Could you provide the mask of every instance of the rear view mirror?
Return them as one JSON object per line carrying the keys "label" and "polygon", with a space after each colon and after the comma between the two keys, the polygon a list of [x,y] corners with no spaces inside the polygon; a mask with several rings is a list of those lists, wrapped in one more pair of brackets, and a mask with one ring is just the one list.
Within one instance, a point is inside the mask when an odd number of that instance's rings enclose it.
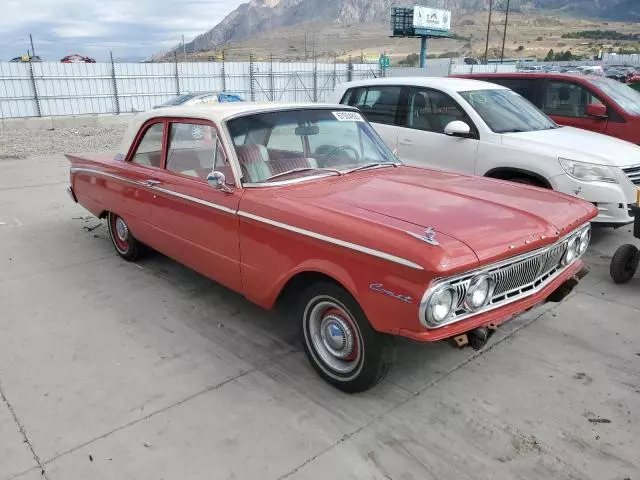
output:
{"label": "rear view mirror", "polygon": [[306,136],[317,135],[319,132],[319,128],[316,124],[312,126],[300,126],[295,129],[295,135],[300,136]]}
{"label": "rear view mirror", "polygon": [[608,117],[607,113],[607,109],[605,105],[601,104],[590,104],[586,106],[585,111],[586,115],[599,119],[604,119]]}
{"label": "rear view mirror", "polygon": [[469,125],[462,121],[457,120],[449,123],[445,126],[444,133],[447,135],[457,137],[467,138],[471,137],[471,129]]}

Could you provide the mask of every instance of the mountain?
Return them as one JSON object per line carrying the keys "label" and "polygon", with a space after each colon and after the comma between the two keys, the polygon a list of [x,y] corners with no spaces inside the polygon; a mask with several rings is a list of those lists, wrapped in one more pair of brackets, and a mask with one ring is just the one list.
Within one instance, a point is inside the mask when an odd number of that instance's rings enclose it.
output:
{"label": "mountain", "polygon": [[[308,23],[326,23],[340,25],[346,25],[374,23],[388,23],[390,11],[393,0],[252,0],[248,3],[242,4],[213,28],[185,45],[185,49],[188,53],[208,50],[225,43],[242,41],[251,36],[284,27],[298,26]],[[588,18],[606,19],[630,22],[640,22],[640,0],[511,0],[511,11],[516,12],[541,12]],[[479,11],[488,9],[489,0],[451,0],[450,4],[453,11],[459,13]],[[498,0],[493,4],[503,3]],[[182,49],[181,45],[174,50]]]}

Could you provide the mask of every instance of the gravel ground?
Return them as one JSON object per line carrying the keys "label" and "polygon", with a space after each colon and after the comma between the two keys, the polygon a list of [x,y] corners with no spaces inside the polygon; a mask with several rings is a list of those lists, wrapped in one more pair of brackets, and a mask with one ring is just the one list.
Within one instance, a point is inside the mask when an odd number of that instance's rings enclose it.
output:
{"label": "gravel ground", "polygon": [[105,151],[112,151],[118,147],[127,124],[122,124],[94,127],[59,128],[54,130],[0,129],[0,159],[6,159],[21,158],[34,155],[43,155],[61,153],[97,153]]}

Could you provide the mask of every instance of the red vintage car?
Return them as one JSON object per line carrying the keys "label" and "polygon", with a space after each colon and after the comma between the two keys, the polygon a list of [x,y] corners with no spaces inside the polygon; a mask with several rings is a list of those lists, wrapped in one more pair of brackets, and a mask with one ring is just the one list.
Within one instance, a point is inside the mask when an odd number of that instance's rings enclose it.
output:
{"label": "red vintage car", "polygon": [[[589,222],[598,213],[593,205],[567,195],[518,184],[402,165],[356,109],[342,105],[265,105],[233,103],[152,110],[134,117],[117,156],[70,157],[71,199],[106,221],[115,250],[124,260],[135,261],[148,246],[237,291],[265,309],[281,301],[295,302],[303,343],[310,362],[324,379],[346,392],[364,391],[380,380],[390,365],[393,335],[424,342],[455,338],[460,345],[469,342],[479,347],[499,324],[547,299],[560,300],[577,282],[590,236]],[[198,139],[179,133],[200,124],[204,134]]]}

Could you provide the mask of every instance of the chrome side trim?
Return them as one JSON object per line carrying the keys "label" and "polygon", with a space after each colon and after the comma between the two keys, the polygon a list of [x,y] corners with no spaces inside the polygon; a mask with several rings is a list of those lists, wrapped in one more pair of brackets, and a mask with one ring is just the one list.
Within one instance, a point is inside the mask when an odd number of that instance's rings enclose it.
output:
{"label": "chrome side trim", "polygon": [[71,169],[71,173],[89,173],[119,180],[145,188],[152,191],[164,193],[212,208],[227,213],[234,214],[296,233],[320,240],[346,248],[373,256],[418,270],[425,270],[422,266],[403,258],[399,257],[383,252],[310,231],[262,217],[246,212],[232,209],[194,197],[155,186],[146,185],[144,182],[140,182],[116,175],[98,170],[87,168],[75,167]]}
{"label": "chrome side trim", "polygon": [[242,186],[245,188],[265,188],[280,186],[290,185],[305,182],[305,181],[329,177],[331,176],[339,178],[340,177],[330,172],[324,172],[326,173],[300,177],[288,180],[284,180],[273,182],[258,182],[244,183]]}
{"label": "chrome side trim", "polygon": [[238,212],[233,209],[220,205],[203,200],[199,198],[173,191],[165,189],[160,187],[154,186],[151,190],[164,193],[173,196],[205,206],[221,211],[228,213],[235,214]]}
{"label": "chrome side trim", "polygon": [[130,179],[106,172],[99,170],[81,167],[72,167],[70,170],[71,173],[88,173],[98,175],[123,181],[134,185],[147,187],[143,182],[138,182]]}
{"label": "chrome side trim", "polygon": [[93,169],[79,167],[70,168],[72,173],[90,173],[95,175],[99,175],[129,183],[156,192],[160,192],[211,208],[228,213],[237,214],[236,210],[195,197],[170,190],[159,187],[155,184],[150,184],[145,181],[136,181],[113,174]]}
{"label": "chrome side trim", "polygon": [[239,216],[247,218],[279,228],[303,235],[312,238],[336,245],[383,259],[388,261],[418,270],[425,270],[422,266],[403,258],[356,244],[338,239],[314,232],[276,221],[246,212],[242,211],[238,211]]}

